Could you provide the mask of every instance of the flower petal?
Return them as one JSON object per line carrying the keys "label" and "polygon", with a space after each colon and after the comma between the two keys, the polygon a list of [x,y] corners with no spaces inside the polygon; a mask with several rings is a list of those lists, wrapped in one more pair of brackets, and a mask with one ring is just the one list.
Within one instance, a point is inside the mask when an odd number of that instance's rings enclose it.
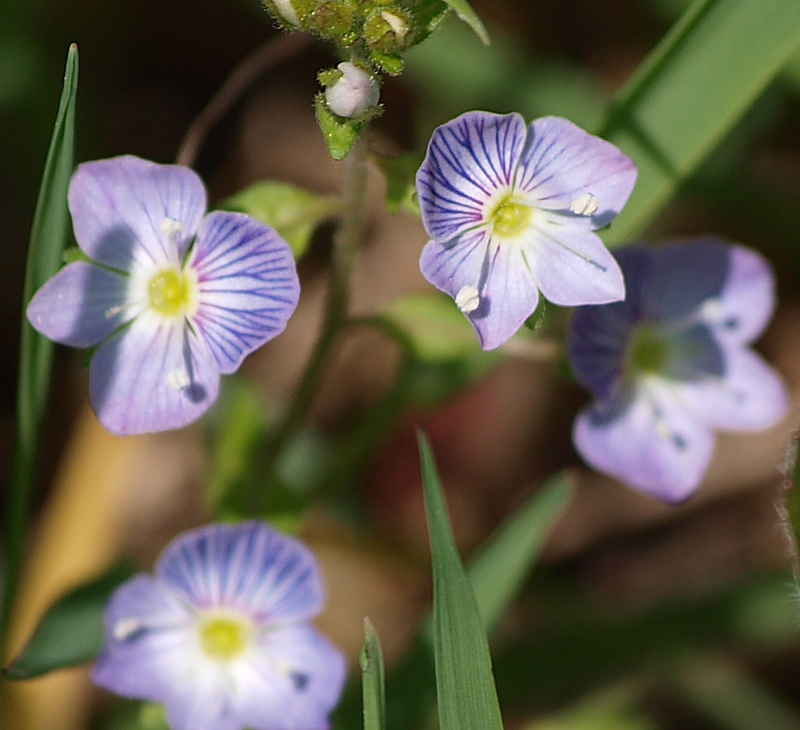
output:
{"label": "flower petal", "polygon": [[484,112],[468,112],[437,128],[431,138],[425,159],[417,172],[416,184],[423,223],[430,237],[441,242],[448,242],[458,235],[485,222],[484,207],[495,192],[504,188],[511,189],[517,165],[526,137],[525,122],[519,114],[500,115]]}
{"label": "flower petal", "polygon": [[594,403],[580,412],[573,426],[573,442],[584,460],[594,468],[617,478],[632,488],[670,503],[678,503],[689,497],[700,484],[710,461],[713,450],[713,436],[707,427],[695,420],[693,415],[684,411],[674,393],[662,383],[641,383],[633,390],[623,390],[612,400],[602,404]]}
{"label": "flower petal", "polygon": [[244,214],[227,212],[213,212],[203,222],[194,247],[186,266],[195,269],[198,277],[200,306],[191,323],[203,336],[221,372],[230,373],[237,369],[246,355],[283,331],[298,302],[300,288],[294,260],[289,246],[269,227]]}
{"label": "flower petal", "polygon": [[175,264],[182,258],[199,226],[206,209],[206,193],[202,182],[194,171],[177,165],[160,165],[131,155],[80,164],[71,180],[68,198],[76,240],[88,257],[98,262],[122,271],[129,271],[133,265],[145,266]]}
{"label": "flower petal", "polygon": [[231,687],[229,672],[200,657],[195,663],[183,676],[173,677],[170,684],[170,692],[164,701],[167,721],[171,730],[242,730],[243,724],[233,704],[232,692],[237,688]]}
{"label": "flower petal", "polygon": [[420,267],[423,274],[430,283],[457,300],[461,291],[471,286],[478,294],[477,306],[471,310],[462,309],[475,330],[482,348],[488,350],[496,348],[512,337],[537,306],[539,295],[532,273],[518,245],[486,243],[486,231],[482,229],[464,235],[451,245],[443,245],[435,241],[429,242],[421,254]]}
{"label": "flower petal", "polygon": [[774,425],[786,415],[790,406],[786,389],[779,375],[756,354],[750,350],[731,347],[724,351],[724,376],[680,383],[680,398],[687,410],[700,422],[714,429],[737,431],[750,431],[763,429]]}
{"label": "flower petal", "polygon": [[257,621],[277,624],[310,619],[320,611],[323,603],[323,591],[315,559],[308,549],[299,542],[274,531],[262,522],[249,522],[236,525],[212,525],[182,534],[171,543],[160,558],[156,570],[157,577],[183,594],[195,607],[206,608],[222,606],[240,611]]}
{"label": "flower petal", "polygon": [[127,435],[180,428],[199,418],[216,400],[219,384],[219,373],[202,341],[181,322],[167,323],[146,311],[124,329],[101,345],[92,359],[89,382],[91,403],[102,425],[114,435]]}
{"label": "flower petal", "polygon": [[614,302],[625,298],[625,284],[620,266],[596,234],[579,226],[572,225],[555,215],[540,211],[535,213],[536,220],[530,230],[523,235],[525,255],[534,272],[538,287],[546,298],[555,304],[565,306],[573,306]]}
{"label": "flower petal", "polygon": [[604,227],[619,213],[631,194],[637,173],[634,163],[611,143],[589,134],[568,120],[556,117],[544,117],[530,123],[526,147],[520,160],[516,189],[530,194],[537,207],[560,212],[571,217],[577,216],[589,218],[594,229]]}
{"label": "flower petal", "polygon": [[137,313],[126,307],[128,278],[85,262],[74,262],[64,267],[35,293],[27,309],[27,316],[32,326],[51,340],[71,346],[84,348],[97,344]]}
{"label": "flower petal", "polygon": [[117,694],[158,702],[164,701],[172,684],[192,666],[196,655],[193,649],[193,617],[166,587],[148,576],[138,575],[115,591],[104,613],[106,633],[104,646],[91,671],[91,678],[97,684]]}
{"label": "flower petal", "polygon": [[339,700],[345,677],[345,663],[343,655],[307,624],[262,633],[251,655],[250,661],[237,668],[235,683],[237,688],[236,706],[243,725],[254,730],[325,730],[329,727],[328,716]]}

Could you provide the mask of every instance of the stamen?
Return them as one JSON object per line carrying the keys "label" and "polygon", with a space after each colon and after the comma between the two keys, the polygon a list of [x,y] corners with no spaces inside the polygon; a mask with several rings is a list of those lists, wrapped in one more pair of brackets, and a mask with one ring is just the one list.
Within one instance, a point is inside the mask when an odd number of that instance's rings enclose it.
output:
{"label": "stamen", "polygon": [[181,233],[183,229],[181,224],[178,220],[168,217],[163,220],[160,227],[161,232],[171,240],[174,240]]}
{"label": "stamen", "polygon": [[595,214],[599,207],[599,201],[597,197],[591,193],[584,193],[572,201],[570,207],[570,211],[576,215],[587,216],[591,216]]}
{"label": "stamen", "polygon": [[125,641],[139,631],[144,626],[140,620],[135,618],[130,617],[118,620],[112,627],[112,636],[119,641]]}
{"label": "stamen", "polygon": [[172,389],[176,391],[182,390],[190,385],[190,380],[186,370],[182,367],[178,367],[170,372],[167,376],[167,385]]}
{"label": "stamen", "polygon": [[478,289],[471,285],[464,285],[458,292],[455,298],[455,302],[459,310],[464,314],[468,314],[478,309],[480,302],[480,297]]}

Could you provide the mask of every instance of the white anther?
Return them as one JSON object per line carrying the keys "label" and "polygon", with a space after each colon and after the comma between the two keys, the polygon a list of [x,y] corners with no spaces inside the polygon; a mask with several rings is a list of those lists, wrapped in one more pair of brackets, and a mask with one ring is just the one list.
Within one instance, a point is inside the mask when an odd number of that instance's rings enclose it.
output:
{"label": "white anther", "polygon": [[160,227],[161,232],[170,239],[176,238],[178,234],[182,232],[183,229],[181,224],[178,220],[168,217],[163,220]]}
{"label": "white anther", "polygon": [[699,310],[700,318],[704,321],[713,323],[719,319],[722,310],[719,298],[715,297],[710,297],[701,304]]}
{"label": "white anther", "polygon": [[141,629],[143,625],[138,619],[132,618],[124,618],[117,621],[112,628],[112,634],[114,638],[119,641],[124,641],[128,639]]}
{"label": "white anther", "polygon": [[480,297],[478,289],[471,285],[464,285],[458,292],[455,298],[455,302],[458,308],[462,313],[467,314],[477,310],[480,304]]}
{"label": "white anther", "polygon": [[111,319],[120,313],[123,309],[123,305],[116,305],[105,310],[104,315],[105,319]]}
{"label": "white anther", "polygon": [[181,366],[171,371],[167,376],[167,384],[172,390],[179,391],[185,388],[190,384],[190,380],[186,371]]}
{"label": "white anther", "polygon": [[590,193],[584,193],[571,202],[570,210],[577,215],[587,216],[591,216],[595,214],[599,207],[599,201],[597,197]]}

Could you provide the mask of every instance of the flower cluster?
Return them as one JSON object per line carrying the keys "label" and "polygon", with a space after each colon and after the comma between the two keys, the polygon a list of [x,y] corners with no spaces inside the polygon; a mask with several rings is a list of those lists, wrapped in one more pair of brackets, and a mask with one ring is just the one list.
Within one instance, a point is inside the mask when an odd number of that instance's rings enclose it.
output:
{"label": "flower cluster", "polygon": [[452,297],[473,326],[484,350],[496,348],[513,335],[537,307],[540,292],[553,303],[566,306],[607,303],[624,299],[625,288],[620,268],[594,231],[608,225],[623,207],[632,190],[636,175],[635,165],[612,144],[588,134],[564,118],[544,117],[527,125],[519,114],[500,115],[471,111],[435,129],[416,179],[423,224],[431,239],[421,254],[420,267],[427,281]]}
{"label": "flower cluster", "polygon": [[699,486],[711,459],[715,430],[754,431],[776,424],[787,412],[787,395],[779,376],[747,346],[760,335],[770,318],[775,301],[773,276],[766,261],[754,251],[707,237],[693,242],[675,242],[653,249],[633,245],[617,252],[627,283],[626,301],[576,311],[572,319],[568,345],[570,363],[578,379],[593,393],[596,400],[579,414],[574,426],[574,442],[581,455],[592,467],[614,476],[634,488],[669,502],[681,502]]}
{"label": "flower cluster", "polygon": [[345,676],[344,657],[307,623],[322,608],[323,592],[315,559],[301,543],[273,531],[263,523],[251,522],[235,526],[211,525],[180,535],[166,548],[157,563],[153,577],[141,573],[117,589],[105,610],[106,641],[90,674],[94,682],[118,694],[165,704],[168,725],[175,730],[323,730],[328,727],[328,715],[339,699]]}
{"label": "flower cluster", "polygon": [[97,347],[90,368],[90,399],[101,423],[112,433],[124,435],[180,428],[201,416],[217,398],[220,374],[236,371],[245,356],[283,330],[299,299],[299,283],[291,250],[274,230],[243,214],[228,212],[206,213],[206,193],[200,178],[190,169],[175,165],[160,165],[131,156],[80,164],[71,181],[68,198],[76,240],[86,259],[70,263],[40,289],[30,303],[26,315],[33,326],[51,340],[77,347]]}

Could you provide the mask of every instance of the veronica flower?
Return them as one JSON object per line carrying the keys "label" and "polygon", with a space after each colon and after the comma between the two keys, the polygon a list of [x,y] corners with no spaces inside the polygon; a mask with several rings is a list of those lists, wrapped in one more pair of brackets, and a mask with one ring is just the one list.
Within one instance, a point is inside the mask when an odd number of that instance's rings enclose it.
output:
{"label": "veronica flower", "polygon": [[90,400],[100,421],[110,432],[121,435],[178,428],[200,417],[217,398],[220,374],[236,371],[245,356],[283,330],[299,297],[299,284],[290,248],[272,229],[241,213],[206,212],[206,193],[200,178],[190,169],[175,165],[159,165],[129,155],[80,165],[71,179],[68,198],[76,240],[87,260],[71,262],[37,292],[27,310],[28,319],[37,330],[52,340],[76,347],[98,347],[92,358],[89,380]]}
{"label": "veronica flower", "polygon": [[90,675],[95,683],[118,694],[165,704],[167,723],[175,730],[321,730],[328,727],[328,715],[338,701],[345,677],[344,656],[307,623],[322,609],[323,593],[317,566],[311,553],[297,541],[275,532],[262,523],[252,522],[235,525],[211,525],[182,534],[167,547],[158,560],[153,577],[141,573],[117,589],[105,610],[105,643]]}
{"label": "veronica flower", "polygon": [[483,349],[494,349],[511,337],[537,307],[540,292],[553,303],[566,306],[605,303],[625,298],[624,282],[617,263],[593,231],[608,225],[626,203],[636,178],[635,165],[612,144],[588,134],[564,118],[544,117],[527,126],[519,114],[500,115],[471,111],[435,129],[416,180],[423,223],[431,239],[421,254],[420,267],[426,280],[452,297],[473,326]]}
{"label": "veronica flower", "polygon": [[754,251],[707,237],[693,242],[674,242],[656,249],[634,246],[618,251],[618,259],[628,282],[627,301],[574,312],[568,344],[569,358],[575,375],[595,395],[595,401],[578,415],[573,430],[574,443],[585,461],[598,470],[610,474],[636,489],[671,503],[682,501],[698,488],[711,459],[716,430],[755,431],[775,424],[787,413],[787,394],[779,377],[748,345],[760,335],[771,317],[775,302],[773,275],[766,261]]}

